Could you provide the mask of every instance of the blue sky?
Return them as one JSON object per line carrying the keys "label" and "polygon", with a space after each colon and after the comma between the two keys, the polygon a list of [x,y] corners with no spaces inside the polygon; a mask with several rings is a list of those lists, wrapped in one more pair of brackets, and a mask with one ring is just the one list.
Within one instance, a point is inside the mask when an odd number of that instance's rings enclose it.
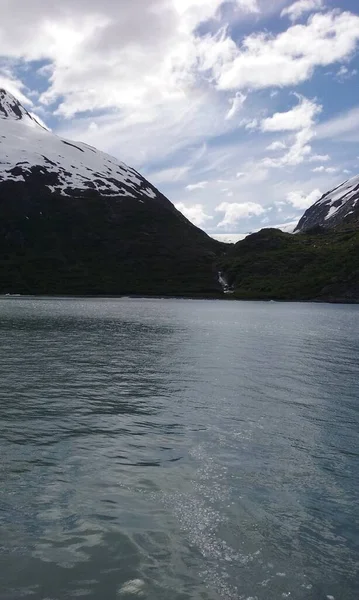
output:
{"label": "blue sky", "polygon": [[18,0],[16,12],[8,1],[3,4],[0,28],[0,85],[15,94],[55,132],[65,137],[82,140],[116,156],[137,169],[153,183],[195,223],[214,235],[227,235],[297,221],[305,209],[325,192],[359,172],[359,5],[353,0],[151,0],[104,0],[100,3],[94,0]]}

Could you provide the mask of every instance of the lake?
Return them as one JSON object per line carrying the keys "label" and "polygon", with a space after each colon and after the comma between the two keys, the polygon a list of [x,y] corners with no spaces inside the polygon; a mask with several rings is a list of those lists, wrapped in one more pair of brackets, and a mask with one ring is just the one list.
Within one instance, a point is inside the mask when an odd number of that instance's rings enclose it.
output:
{"label": "lake", "polygon": [[359,306],[291,303],[144,299],[45,299],[7,297],[0,300],[0,600],[124,599],[173,600],[359,600]]}

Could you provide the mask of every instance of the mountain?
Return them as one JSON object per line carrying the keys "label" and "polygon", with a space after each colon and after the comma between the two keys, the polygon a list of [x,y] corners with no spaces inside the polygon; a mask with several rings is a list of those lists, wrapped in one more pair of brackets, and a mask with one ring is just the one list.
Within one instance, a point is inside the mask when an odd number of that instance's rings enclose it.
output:
{"label": "mountain", "polygon": [[319,200],[306,211],[296,227],[295,232],[304,232],[319,226],[328,229],[333,229],[345,226],[349,226],[359,227],[359,175],[346,181],[337,187],[323,195]]}
{"label": "mountain", "polygon": [[65,294],[212,294],[221,291],[213,264],[225,246],[214,240],[192,224],[152,185],[134,169],[86,144],[62,139],[46,129],[8,92],[0,89],[0,293]]}
{"label": "mountain", "polygon": [[218,267],[232,291],[232,297],[239,299],[254,300],[293,300],[359,303],[359,229],[337,230],[324,229],[319,232],[309,232],[298,235],[289,234],[276,229],[264,229],[259,232],[251,235],[234,245],[218,263]]}
{"label": "mountain", "polygon": [[294,231],[295,235],[275,229],[264,229],[247,237],[230,248],[218,262],[218,267],[231,292],[231,296],[238,299],[263,300],[291,300],[359,303],[359,175],[347,181],[325,194],[305,212]]}

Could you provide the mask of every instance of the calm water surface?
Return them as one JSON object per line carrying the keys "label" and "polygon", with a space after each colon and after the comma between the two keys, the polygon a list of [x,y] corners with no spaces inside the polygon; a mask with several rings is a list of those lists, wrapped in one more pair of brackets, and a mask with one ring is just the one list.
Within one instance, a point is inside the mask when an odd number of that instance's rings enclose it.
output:
{"label": "calm water surface", "polygon": [[327,600],[359,600],[358,449],[359,427],[359,306],[346,306],[212,301],[120,299],[116,300],[7,298],[0,301],[0,600],[85,598],[96,600],[144,598],[150,600]]}

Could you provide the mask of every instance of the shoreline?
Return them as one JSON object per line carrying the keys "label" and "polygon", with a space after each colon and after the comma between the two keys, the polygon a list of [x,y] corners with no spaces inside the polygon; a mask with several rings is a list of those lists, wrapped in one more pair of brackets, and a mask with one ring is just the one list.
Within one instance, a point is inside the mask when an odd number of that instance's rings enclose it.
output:
{"label": "shoreline", "polygon": [[114,295],[108,294],[51,294],[47,295],[43,294],[0,294],[0,300],[8,300],[39,299],[48,300],[52,299],[65,300],[98,299],[108,300],[133,299],[141,299],[148,300],[152,299],[163,300],[215,300],[245,302],[286,303],[315,304],[326,304],[359,305],[359,299],[333,298],[321,298],[313,299],[293,298],[289,299],[265,298],[257,298],[239,297],[234,294],[229,295],[221,294],[216,295],[194,294],[128,294],[127,293]]}

